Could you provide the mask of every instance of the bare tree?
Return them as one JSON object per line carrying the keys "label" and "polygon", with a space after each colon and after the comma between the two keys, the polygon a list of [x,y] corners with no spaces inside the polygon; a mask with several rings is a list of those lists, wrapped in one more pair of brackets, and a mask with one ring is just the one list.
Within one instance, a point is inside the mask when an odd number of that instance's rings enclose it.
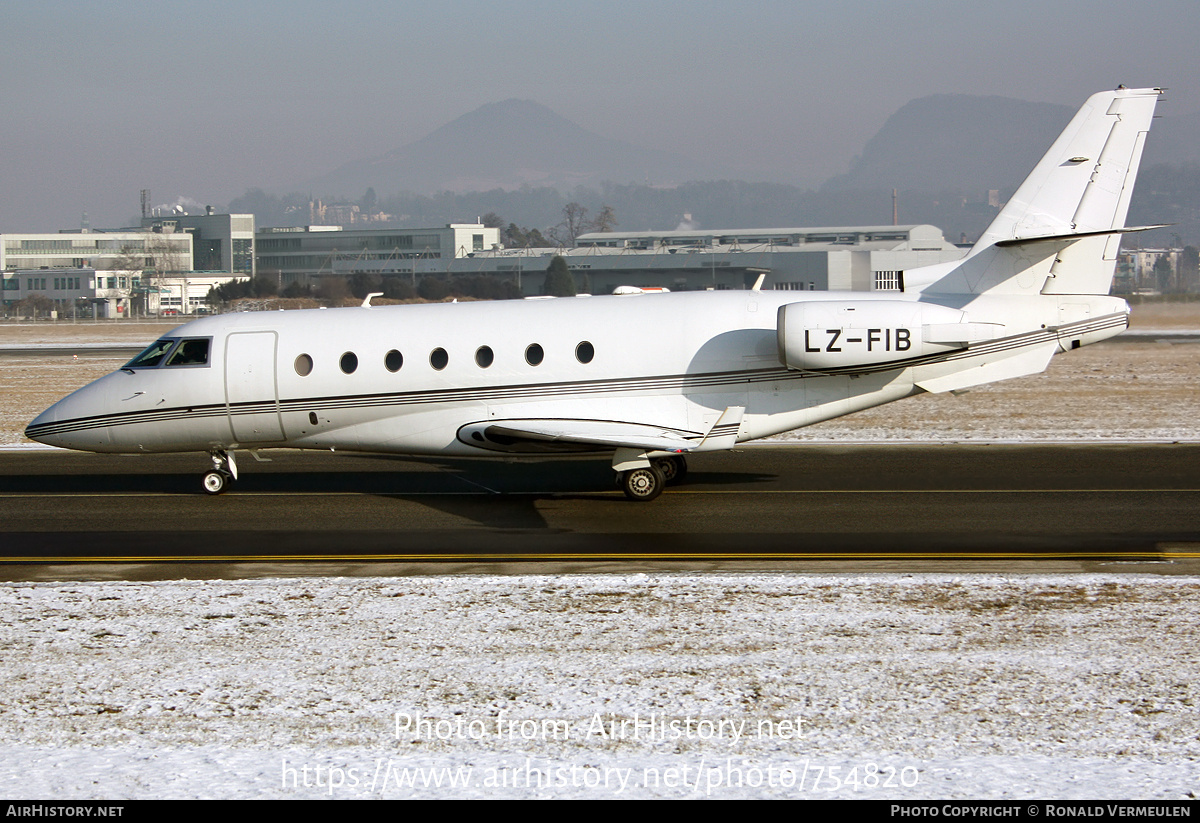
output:
{"label": "bare tree", "polygon": [[576,202],[570,202],[563,207],[564,220],[548,231],[552,240],[563,246],[574,246],[577,236],[588,231],[587,208]]}
{"label": "bare tree", "polygon": [[144,247],[136,246],[132,243],[128,242],[123,244],[108,269],[132,272],[140,272],[144,270],[146,263],[146,253]]}
{"label": "bare tree", "polygon": [[574,246],[580,234],[592,232],[612,232],[618,224],[614,209],[605,204],[594,219],[589,219],[587,208],[576,202],[569,202],[563,209],[564,220],[548,232],[552,240],[563,246]]}
{"label": "bare tree", "polygon": [[27,313],[31,318],[36,320],[39,313],[47,314],[55,309],[56,305],[54,301],[46,295],[39,292],[29,294],[15,304],[20,312]]}
{"label": "bare tree", "polygon": [[160,296],[156,304],[156,314],[161,313],[161,301],[166,279],[171,274],[178,274],[182,271],[185,252],[185,242],[182,235],[178,236],[171,232],[154,233],[147,234],[146,247],[147,261],[150,265],[149,272],[149,283],[143,282],[143,286],[148,288]]}
{"label": "bare tree", "polygon": [[[107,264],[107,270],[120,273],[111,278],[118,283],[117,277],[127,277],[131,279],[144,276],[148,263],[146,245],[144,240],[125,242],[111,261]],[[134,289],[129,292],[129,306],[130,316],[139,312],[144,314],[148,307],[145,300],[145,295],[138,295]]]}
{"label": "bare tree", "polygon": [[615,211],[609,205],[603,205],[594,220],[591,221],[588,229],[589,231],[606,233],[613,231],[618,224],[615,215]]}

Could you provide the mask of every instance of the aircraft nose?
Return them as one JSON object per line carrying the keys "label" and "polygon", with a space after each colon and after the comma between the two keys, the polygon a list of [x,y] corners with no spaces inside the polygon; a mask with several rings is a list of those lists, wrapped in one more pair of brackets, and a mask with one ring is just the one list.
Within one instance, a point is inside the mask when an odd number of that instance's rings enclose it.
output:
{"label": "aircraft nose", "polygon": [[55,435],[50,433],[57,418],[55,412],[56,404],[42,412],[31,422],[27,426],[24,433],[25,437],[34,441],[49,445],[57,445]]}
{"label": "aircraft nose", "polygon": [[93,451],[106,451],[110,446],[109,432],[103,417],[106,405],[107,391],[102,379],[78,390],[59,401],[38,415],[25,429],[25,436],[31,440],[56,447]]}

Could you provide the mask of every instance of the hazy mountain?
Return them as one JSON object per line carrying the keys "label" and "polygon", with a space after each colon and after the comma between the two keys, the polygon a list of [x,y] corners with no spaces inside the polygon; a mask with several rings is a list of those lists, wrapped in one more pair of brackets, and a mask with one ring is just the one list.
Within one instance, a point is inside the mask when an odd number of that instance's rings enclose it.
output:
{"label": "hazy mountain", "polygon": [[1152,126],[1146,145],[1142,168],[1153,165],[1167,163],[1177,165],[1200,165],[1200,113],[1176,115],[1170,111],[1170,100],[1169,95],[1157,110],[1161,113],[1161,117],[1156,118]]}
{"label": "hazy mountain", "polygon": [[[893,114],[853,161],[849,173],[829,179],[821,189],[828,191],[904,189],[931,192],[958,191],[981,201],[989,189],[999,189],[1003,198],[1016,188],[1074,115],[1075,107],[1018,100],[994,96],[936,95],[912,100]],[[1141,168],[1163,163],[1200,164],[1200,114],[1171,117],[1169,113],[1154,122]]]}
{"label": "hazy mountain", "polygon": [[566,188],[609,181],[681,182],[694,174],[688,160],[670,153],[645,149],[593,134],[534,101],[512,99],[483,106],[446,124],[421,139],[376,158],[351,162],[306,184],[304,188],[318,195],[358,198],[370,186],[382,195],[391,192],[484,191],[498,188],[517,189],[524,185]]}
{"label": "hazy mountain", "polygon": [[936,95],[912,100],[895,112],[852,162],[849,173],[829,179],[822,188],[828,190],[900,188],[924,191],[964,191],[982,198],[988,189],[1001,189],[1010,194],[1073,116],[1075,109],[1068,106],[1030,102],[990,96]]}
{"label": "hazy mountain", "polygon": [[[559,222],[565,202],[576,199],[594,213],[604,205],[615,208],[620,230],[672,229],[686,220],[707,229],[778,225],[885,224],[892,220],[891,188],[900,188],[899,222],[927,222],[942,228],[950,239],[975,238],[997,212],[987,204],[987,190],[998,189],[1002,200],[1010,195],[1074,114],[1074,107],[992,97],[940,95],[913,100],[896,111],[867,143],[847,173],[831,179],[817,192],[775,182],[770,184],[713,179],[719,176],[670,153],[646,150],[593,134],[538,104],[517,99],[486,105],[445,125],[420,140],[373,159],[348,164],[301,187],[316,196],[359,199],[369,186],[376,190],[380,206],[405,225],[434,225],[493,212],[518,225],[545,229]],[[1200,114],[1174,116],[1166,104],[1150,135],[1130,218],[1135,222],[1173,222],[1185,238],[1200,237]],[[255,190],[234,202],[237,211],[255,211],[262,225],[291,225],[306,222],[307,195],[278,198]]]}

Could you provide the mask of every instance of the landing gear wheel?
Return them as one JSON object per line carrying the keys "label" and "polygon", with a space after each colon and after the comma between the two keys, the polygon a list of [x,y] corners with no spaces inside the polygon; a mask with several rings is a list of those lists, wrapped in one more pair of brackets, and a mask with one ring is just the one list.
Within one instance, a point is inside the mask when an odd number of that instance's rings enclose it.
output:
{"label": "landing gear wheel", "polygon": [[220,494],[227,490],[231,477],[228,473],[221,471],[214,470],[205,474],[203,480],[204,491],[209,494],[214,495]]}
{"label": "landing gear wheel", "polygon": [[676,485],[682,482],[687,473],[687,465],[685,459],[681,456],[665,456],[652,459],[652,464],[662,472],[667,485]]}
{"label": "landing gear wheel", "polygon": [[623,491],[628,498],[635,501],[644,502],[655,499],[662,491],[666,483],[663,473],[658,467],[651,465],[650,467],[634,469],[622,473],[620,478]]}

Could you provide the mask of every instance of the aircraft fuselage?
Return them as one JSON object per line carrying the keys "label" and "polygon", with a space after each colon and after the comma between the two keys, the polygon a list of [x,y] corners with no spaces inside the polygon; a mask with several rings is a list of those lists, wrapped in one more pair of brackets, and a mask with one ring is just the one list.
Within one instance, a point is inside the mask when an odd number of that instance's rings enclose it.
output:
{"label": "aircraft fuselage", "polygon": [[[503,444],[473,440],[462,431],[473,424],[510,420],[579,420],[637,424],[696,439],[709,431],[728,407],[745,407],[737,442],[768,436],[918,393],[922,376],[961,372],[1038,348],[1066,349],[1057,305],[1043,297],[977,297],[965,311],[898,293],[817,293],[730,291],[229,314],[196,320],[171,331],[163,340],[209,341],[205,364],[134,366],[111,374],[63,399],[30,424],[29,435],[54,445],[99,452],[158,452],[277,447],[482,456],[505,451]],[[799,304],[813,308],[850,305],[863,314],[874,305],[886,308],[858,328],[825,314],[798,339],[828,365],[789,369],[781,360],[778,308]],[[913,351],[927,333],[930,308],[993,324],[1011,344],[963,359],[965,345],[950,343],[932,352]],[[1081,330],[1075,338],[1087,343],[1124,329],[1125,302],[1109,297],[1070,297],[1070,305],[1087,304],[1075,321],[1121,315],[1104,330]]]}

